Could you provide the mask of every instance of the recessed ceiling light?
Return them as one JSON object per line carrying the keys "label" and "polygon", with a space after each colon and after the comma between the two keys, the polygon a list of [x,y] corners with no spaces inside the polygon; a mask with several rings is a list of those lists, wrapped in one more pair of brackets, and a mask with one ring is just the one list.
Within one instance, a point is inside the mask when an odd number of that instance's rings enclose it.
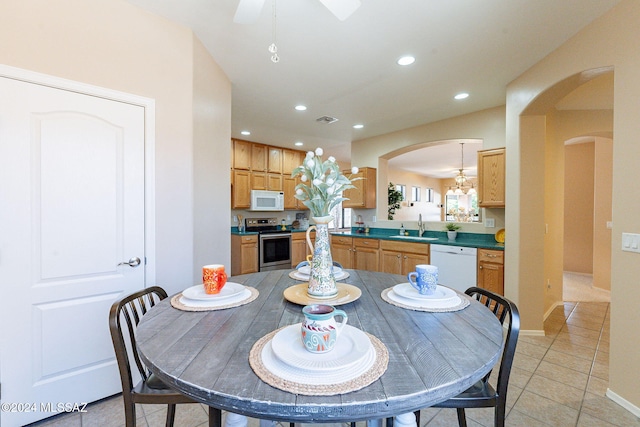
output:
{"label": "recessed ceiling light", "polygon": [[304,111],[308,108],[306,106],[302,105],[299,105],[295,106],[295,108],[297,111]]}
{"label": "recessed ceiling light", "polygon": [[304,145],[303,142],[297,141],[299,142],[295,142],[294,145],[297,146],[302,146]]}
{"label": "recessed ceiling light", "polygon": [[354,127],[352,128],[357,129],[361,129],[365,126],[362,124],[356,124],[352,126]]}
{"label": "recessed ceiling light", "polygon": [[411,56],[405,56],[398,59],[397,62],[400,65],[409,65],[415,62],[415,57]]}
{"label": "recessed ceiling light", "polygon": [[241,134],[246,136],[251,134],[251,132],[246,130],[242,131],[241,130]]}
{"label": "recessed ceiling light", "polygon": [[469,95],[469,94],[465,92],[455,95],[454,99],[459,100],[465,99],[470,96]]}

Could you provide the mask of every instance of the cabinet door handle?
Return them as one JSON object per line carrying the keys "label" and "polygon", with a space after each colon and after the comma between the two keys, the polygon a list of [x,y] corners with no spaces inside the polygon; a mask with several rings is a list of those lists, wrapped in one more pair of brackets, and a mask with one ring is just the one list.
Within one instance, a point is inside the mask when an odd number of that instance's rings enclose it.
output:
{"label": "cabinet door handle", "polygon": [[404,259],[408,259],[408,257],[406,256],[404,256]]}
{"label": "cabinet door handle", "polygon": [[399,260],[401,257],[401,255],[398,254],[397,257]]}
{"label": "cabinet door handle", "polygon": [[482,269],[483,269],[483,266],[481,265],[477,268]]}

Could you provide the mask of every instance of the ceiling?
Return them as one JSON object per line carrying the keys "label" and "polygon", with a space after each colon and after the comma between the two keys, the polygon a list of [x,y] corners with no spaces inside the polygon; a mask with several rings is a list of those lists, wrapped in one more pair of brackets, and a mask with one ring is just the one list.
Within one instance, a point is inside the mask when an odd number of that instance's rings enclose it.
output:
{"label": "ceiling", "polygon": [[[257,21],[252,24],[234,24],[233,18],[239,0],[127,0],[134,4],[191,28],[232,82],[232,137],[289,148],[311,149],[320,146],[339,159],[350,159],[350,142],[504,104],[507,84],[544,57],[593,20],[614,6],[620,0],[399,0],[363,0],[360,8],[344,21],[340,21],[317,0],[277,0],[274,40],[272,0],[267,0]],[[395,64],[398,58],[408,54],[417,58],[414,64],[406,66]],[[268,47],[275,40],[280,61],[273,64]],[[332,124],[317,123],[316,119],[325,115],[340,119]],[[459,102],[452,97],[459,92],[468,92],[471,96]],[[293,108],[302,103],[309,108],[301,113]],[[241,136],[241,130],[250,130],[251,136]],[[363,129],[354,129],[353,124],[364,124]],[[293,147],[298,140],[305,144],[301,147]]]}

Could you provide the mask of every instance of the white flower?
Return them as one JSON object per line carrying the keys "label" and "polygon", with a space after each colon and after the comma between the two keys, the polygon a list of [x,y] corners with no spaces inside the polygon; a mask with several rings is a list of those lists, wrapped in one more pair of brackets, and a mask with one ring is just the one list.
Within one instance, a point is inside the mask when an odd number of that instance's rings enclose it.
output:
{"label": "white flower", "polygon": [[329,187],[328,189],[327,187],[327,193],[328,195],[332,195],[335,191],[333,187]]}
{"label": "white flower", "polygon": [[306,155],[307,158],[313,158],[314,156],[314,152],[312,151],[308,151]]}
{"label": "white flower", "polygon": [[328,160],[333,163],[335,163],[336,160],[335,157],[331,156],[327,158],[329,159]]}
{"label": "white flower", "polygon": [[326,180],[326,184],[330,186],[334,184],[334,182],[335,182],[333,178],[329,178]]}
{"label": "white flower", "polygon": [[313,185],[318,186],[322,183],[322,180],[318,178],[316,178],[312,181]]}
{"label": "white flower", "polygon": [[298,189],[297,188],[296,193],[298,196],[302,196],[303,192],[303,190],[302,189]]}
{"label": "white flower", "polygon": [[300,179],[302,182],[306,182],[308,179],[306,175],[301,175]]}
{"label": "white flower", "polygon": [[314,166],[314,161],[310,158],[306,163],[307,167],[309,168],[313,168]]}
{"label": "white flower", "polygon": [[351,170],[352,174],[357,174],[359,170],[358,167],[353,166]]}
{"label": "white flower", "polygon": [[317,149],[316,147],[315,154],[318,156],[322,156],[323,154],[323,149],[320,147],[318,147]]}

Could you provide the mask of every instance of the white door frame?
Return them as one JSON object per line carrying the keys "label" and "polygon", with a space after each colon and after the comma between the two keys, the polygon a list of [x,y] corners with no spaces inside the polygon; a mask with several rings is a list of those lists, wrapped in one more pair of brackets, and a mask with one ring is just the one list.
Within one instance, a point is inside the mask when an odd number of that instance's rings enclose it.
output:
{"label": "white door frame", "polygon": [[145,271],[145,287],[156,283],[155,236],[155,100],[123,92],[82,83],[1,64],[0,65],[0,77],[6,77],[22,81],[107,99],[144,107],[144,131],[144,197],[145,255],[146,260]]}

